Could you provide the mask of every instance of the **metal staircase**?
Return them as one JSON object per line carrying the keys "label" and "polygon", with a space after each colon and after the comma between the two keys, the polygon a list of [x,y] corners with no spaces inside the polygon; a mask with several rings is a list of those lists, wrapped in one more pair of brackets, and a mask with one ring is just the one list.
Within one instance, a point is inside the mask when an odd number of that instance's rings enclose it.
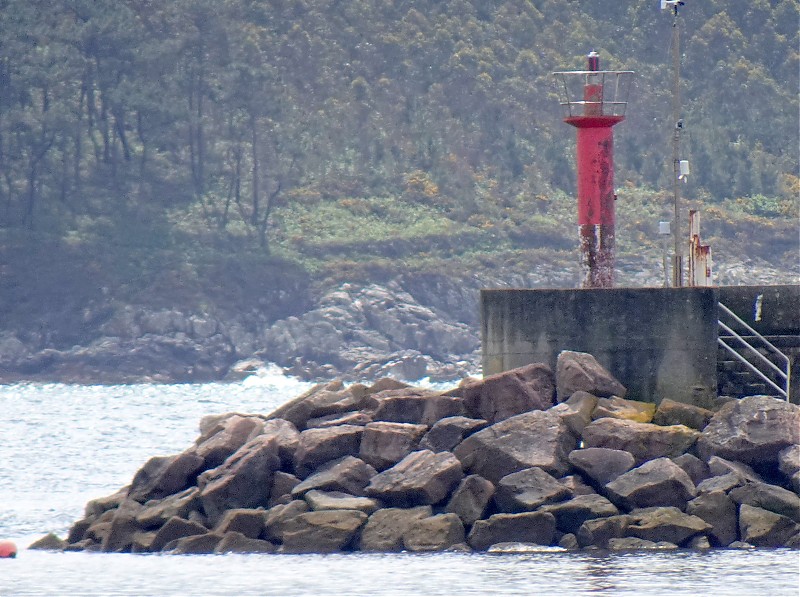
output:
{"label": "metal staircase", "polygon": [[754,329],[720,301],[719,305],[718,368],[718,394],[738,397],[761,394],[775,396],[790,401],[791,358],[772,342]]}

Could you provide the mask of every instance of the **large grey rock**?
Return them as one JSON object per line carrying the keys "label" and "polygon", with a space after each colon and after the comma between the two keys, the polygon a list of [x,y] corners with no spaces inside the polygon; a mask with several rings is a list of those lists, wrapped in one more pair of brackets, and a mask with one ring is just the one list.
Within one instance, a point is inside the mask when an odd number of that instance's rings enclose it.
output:
{"label": "large grey rock", "polygon": [[707,459],[713,455],[736,461],[763,466],[777,464],[779,452],[792,445],[800,444],[800,407],[782,400],[766,396],[752,396],[726,403],[715,415],[703,431],[698,443],[698,448],[701,456]]}
{"label": "large grey rock", "polygon": [[208,469],[217,467],[263,429],[264,421],[258,417],[244,416],[234,413],[229,413],[222,415],[214,415],[203,418],[200,423],[201,435],[198,439],[192,452],[204,460],[203,468]]}
{"label": "large grey rock", "polygon": [[502,477],[514,472],[536,466],[553,475],[561,476],[570,468],[567,461],[569,452],[575,448],[576,440],[560,417],[549,411],[533,411],[515,416],[490,426],[469,436],[455,448],[454,453],[462,463],[467,472],[478,474],[496,484]]}
{"label": "large grey rock", "polygon": [[726,493],[735,487],[743,485],[746,481],[735,473],[728,473],[723,475],[711,477],[700,482],[696,487],[698,494],[711,493],[721,491]]}
{"label": "large grey rock", "polygon": [[464,476],[460,462],[449,452],[436,453],[426,450],[422,450],[411,453],[393,467],[373,477],[364,492],[367,496],[377,498],[390,505],[406,507],[418,505],[432,505],[444,500]]}
{"label": "large grey rock", "polygon": [[191,512],[197,510],[200,504],[199,497],[199,489],[195,486],[160,500],[153,500],[146,502],[136,516],[137,523],[144,529],[159,527],[172,517],[188,518]]}
{"label": "large grey rock", "polygon": [[546,410],[555,404],[555,378],[550,367],[542,363],[535,363],[488,376],[481,380],[472,380],[464,383],[460,389],[468,413],[473,417],[495,423],[516,415],[535,410]]}
{"label": "large grey rock", "polygon": [[678,549],[678,545],[667,541],[654,541],[633,537],[624,537],[622,538],[612,538],[608,540],[607,548],[611,551],[627,551],[650,550],[669,550]]}
{"label": "large grey rock", "polygon": [[550,411],[559,415],[566,424],[570,431],[577,437],[581,436],[586,426],[593,420],[592,416],[597,406],[599,398],[582,390],[574,393],[569,399],[553,407]]}
{"label": "large grey rock", "polygon": [[428,427],[424,425],[388,422],[372,422],[366,425],[361,439],[360,448],[358,456],[365,462],[373,466],[376,470],[381,471],[392,466],[416,449],[422,436],[428,431]]}
{"label": "large grey rock", "polygon": [[327,492],[316,490],[311,490],[305,494],[304,498],[312,510],[316,511],[327,510],[356,510],[364,512],[368,515],[381,508],[381,503],[377,500],[371,498],[355,496],[341,492]]}
{"label": "large grey rock", "polygon": [[288,527],[289,522],[294,518],[309,511],[309,506],[304,500],[295,500],[288,503],[275,506],[269,509],[265,514],[265,529],[263,534],[264,538],[272,542],[280,543],[283,539],[284,532]]}
{"label": "large grey rock", "polygon": [[594,421],[584,429],[583,436],[585,447],[601,447],[627,451],[633,455],[637,464],[660,457],[673,457],[681,455],[694,445],[700,433],[683,425],[664,426],[612,418],[603,418]]}
{"label": "large grey rock", "polygon": [[280,463],[277,446],[273,438],[265,436],[257,436],[244,445],[221,465],[202,474],[198,480],[202,507],[212,524],[216,522],[225,510],[233,508],[253,508],[267,505],[274,471],[278,469]]}
{"label": "large grey rock", "polygon": [[613,502],[628,509],[643,508],[654,506],[674,506],[680,509],[684,509],[688,500],[696,497],[696,489],[688,475],[677,465],[668,458],[659,458],[648,462],[620,476],[606,486],[609,497]]}
{"label": "large grey rock", "polygon": [[569,462],[586,477],[597,485],[603,486],[635,467],[635,459],[630,452],[608,448],[587,448],[572,451],[569,455]]}
{"label": "large grey rock", "polygon": [[478,475],[470,475],[465,477],[454,491],[445,508],[445,512],[457,514],[465,526],[470,526],[476,521],[482,518],[495,492],[495,487],[491,482]]}
{"label": "large grey rock", "polygon": [[216,533],[209,532],[202,534],[192,535],[174,540],[168,543],[163,549],[174,555],[187,555],[192,554],[197,555],[214,553],[216,548],[222,539],[222,536]]}
{"label": "large grey rock", "polygon": [[569,500],[560,503],[544,505],[538,511],[552,513],[555,517],[558,530],[565,533],[577,533],[582,524],[587,520],[618,515],[620,511],[609,500],[598,494],[589,494],[587,495],[579,495]]}
{"label": "large grey rock", "polygon": [[287,521],[283,533],[282,553],[323,553],[336,552],[349,548],[356,537],[358,532],[366,522],[368,517],[365,513],[354,510],[326,510],[301,514]]}
{"label": "large grey rock", "polygon": [[476,419],[460,416],[444,418],[435,423],[420,441],[419,446],[420,449],[427,449],[434,452],[451,451],[467,436],[487,426],[488,422],[482,419]]}
{"label": "large grey rock", "polygon": [[294,461],[294,456],[300,442],[300,434],[297,429],[291,422],[281,419],[271,419],[262,424],[260,435],[273,438],[276,444],[281,462],[281,467],[285,470],[290,470]]}
{"label": "large grey rock", "polygon": [[256,538],[252,538],[238,532],[230,531],[223,535],[221,539],[216,545],[213,552],[217,554],[238,553],[272,553],[277,551],[277,546],[268,541]]}
{"label": "large grey rock", "polygon": [[406,388],[395,390],[385,390],[374,395],[378,402],[378,407],[373,417],[373,421],[385,421],[403,423],[419,424],[431,426],[441,419],[453,416],[463,416],[465,412],[462,399],[454,396],[444,395],[434,391],[417,388]]}
{"label": "large grey rock", "polygon": [[204,534],[208,532],[207,528],[201,524],[177,517],[172,517],[158,530],[150,545],[150,549],[155,552],[161,551],[165,546],[175,540],[185,537]]}
{"label": "large grey rock", "polygon": [[543,504],[557,502],[572,497],[571,491],[548,473],[537,467],[532,467],[505,476],[499,480],[494,497],[495,504],[501,512],[522,512],[534,510]]}
{"label": "large grey rock", "polygon": [[626,536],[628,526],[632,519],[627,515],[618,515],[586,520],[579,528],[576,534],[577,541],[581,547],[593,546],[607,549],[610,538],[621,538]]}
{"label": "large grey rock", "polygon": [[651,541],[667,541],[677,545],[682,545],[693,537],[706,534],[713,526],[698,516],[687,514],[674,507],[654,507],[636,510],[630,513],[630,520],[627,531],[632,536]]}
{"label": "large grey rock", "polygon": [[513,542],[532,543],[543,545],[549,545],[553,543],[555,537],[556,527],[555,518],[552,514],[543,512],[525,512],[527,513],[510,514],[504,513],[492,515],[487,520],[479,520],[475,522],[467,537],[467,542],[473,549],[482,551],[497,543]]}
{"label": "large grey rock", "polygon": [[632,400],[628,400],[615,396],[607,398],[599,398],[597,405],[592,414],[592,419],[598,419],[607,417],[633,421],[641,423],[651,423],[657,406],[653,403]]}
{"label": "large grey rock", "polygon": [[278,418],[290,421],[299,430],[305,429],[307,421],[312,418],[312,413],[320,411],[315,411],[318,403],[335,402],[340,399],[339,393],[343,390],[344,386],[340,379],[323,384],[317,384],[302,394],[280,406],[268,416],[269,419]]}
{"label": "large grey rock", "polygon": [[375,469],[358,458],[351,456],[346,456],[340,459],[327,463],[303,481],[295,486],[291,491],[292,497],[302,497],[306,492],[314,489],[328,491],[339,491],[353,495],[361,496],[370,479],[376,474]]}
{"label": "large grey rock", "polygon": [[148,460],[145,465],[134,475],[127,497],[142,503],[148,500],[163,498],[181,491],[194,484],[197,474],[203,469],[205,459],[189,451],[178,455],[166,457],[154,457]]}
{"label": "large grey rock", "polygon": [[795,444],[784,448],[779,454],[779,470],[788,477],[791,477],[798,472],[800,472],[800,445]]}
{"label": "large grey rock", "polygon": [[225,512],[213,530],[216,534],[223,535],[229,532],[238,532],[250,538],[258,538],[263,532],[265,528],[265,523],[264,510],[236,508]]}
{"label": "large grey rock", "polygon": [[420,519],[408,527],[402,538],[405,548],[412,552],[442,551],[454,545],[463,543],[465,539],[465,530],[462,522],[456,514],[448,513]]}
{"label": "large grey rock", "polygon": [[787,517],[800,524],[800,498],[792,492],[781,487],[759,482],[748,482],[742,486],[734,488],[729,492],[729,496],[738,504],[746,504],[758,507]]}
{"label": "large grey rock", "polygon": [[709,466],[699,458],[691,454],[684,454],[671,459],[688,474],[694,484],[697,485],[712,476]]}
{"label": "large grey rock", "polygon": [[714,476],[720,476],[732,473],[743,482],[763,482],[763,478],[750,466],[744,463],[727,460],[718,456],[711,456],[708,460],[709,472]]}
{"label": "large grey rock", "polygon": [[800,532],[800,526],[789,518],[764,509],[742,503],[739,510],[739,529],[741,540],[758,547],[783,547]]}
{"label": "large grey rock", "polygon": [[281,503],[286,503],[292,499],[291,493],[294,488],[302,482],[294,475],[281,471],[276,471],[273,476],[273,480],[268,504],[268,508]]}
{"label": "large grey rock", "polygon": [[323,464],[347,456],[358,456],[361,438],[364,432],[364,427],[352,425],[342,425],[336,427],[307,429],[300,434],[299,443],[294,455],[294,463],[295,473],[302,479]]}
{"label": "large grey rock", "polygon": [[141,530],[139,525],[136,520],[137,514],[141,511],[142,507],[139,503],[129,498],[123,502],[114,512],[108,534],[103,539],[101,546],[102,552],[125,552],[130,550],[134,534]]}
{"label": "large grey rock", "polygon": [[706,426],[713,416],[713,412],[709,410],[695,405],[687,404],[664,398],[659,404],[653,419],[653,423],[666,426],[680,424],[698,430],[702,431]]}
{"label": "large grey rock", "polygon": [[378,510],[371,515],[361,533],[359,548],[363,551],[396,552],[404,549],[403,536],[410,527],[416,525],[421,520],[432,516],[432,510],[430,506],[420,506],[413,508],[388,508]]}
{"label": "large grey rock", "polygon": [[736,540],[738,529],[737,506],[731,498],[723,491],[713,491],[706,493],[702,493],[688,503],[686,509],[687,514],[697,516],[709,523],[711,527],[707,534],[711,541],[717,546],[726,547]]}
{"label": "large grey rock", "polygon": [[584,391],[599,397],[618,396],[624,398],[626,393],[626,388],[598,363],[594,356],[587,353],[568,351],[563,351],[557,356],[556,373],[557,397],[559,402],[565,401],[578,391]]}

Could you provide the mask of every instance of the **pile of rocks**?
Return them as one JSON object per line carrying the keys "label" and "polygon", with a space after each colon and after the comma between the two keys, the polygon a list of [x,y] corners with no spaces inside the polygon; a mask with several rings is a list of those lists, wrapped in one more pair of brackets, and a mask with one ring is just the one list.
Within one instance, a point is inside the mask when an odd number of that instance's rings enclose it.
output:
{"label": "pile of rocks", "polygon": [[64,541],[51,535],[30,547],[117,552],[164,552],[179,553],[488,550],[518,550],[539,547],[627,549],[725,546],[800,547],[800,407],[770,397],[756,396],[725,403],[715,412],[663,399],[659,406],[625,399],[625,388],[587,354],[566,352],[559,356],[556,373],[544,364],[534,364],[480,380],[468,379],[449,392],[435,392],[384,379],[371,386],[334,382],[317,386],[268,416],[228,414],[203,418],[197,442],[179,455],[152,458],[136,474],[131,484],[112,496],[91,501]]}

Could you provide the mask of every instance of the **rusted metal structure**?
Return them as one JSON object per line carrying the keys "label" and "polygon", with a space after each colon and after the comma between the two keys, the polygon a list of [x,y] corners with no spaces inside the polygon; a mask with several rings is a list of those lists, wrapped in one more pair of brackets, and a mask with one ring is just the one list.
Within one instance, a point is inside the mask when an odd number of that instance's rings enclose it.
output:
{"label": "rusted metal structure", "polygon": [[690,239],[688,273],[688,286],[712,286],[712,265],[711,250],[710,246],[701,244],[700,237],[700,213],[696,210],[690,210],[689,214],[690,232]]}
{"label": "rusted metal structure", "polygon": [[612,127],[624,119],[632,71],[600,71],[599,66],[599,55],[592,51],[587,57],[587,69],[583,71],[561,71],[553,73],[557,81],[564,122],[577,128],[577,151],[578,222],[580,231],[580,244],[584,273],[583,288],[611,288],[614,284],[615,201]]}

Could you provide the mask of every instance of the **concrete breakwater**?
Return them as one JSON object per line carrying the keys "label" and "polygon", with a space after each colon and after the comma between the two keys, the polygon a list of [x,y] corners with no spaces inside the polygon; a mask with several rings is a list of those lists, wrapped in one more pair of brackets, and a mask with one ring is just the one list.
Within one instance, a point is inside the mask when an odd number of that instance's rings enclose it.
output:
{"label": "concrete breakwater", "polygon": [[469,379],[447,393],[415,388],[387,379],[368,386],[335,382],[318,386],[266,416],[231,413],[203,418],[198,440],[180,455],[152,457],[119,493],[87,503],[85,517],[75,523],[64,540],[50,535],[30,547],[113,552],[168,552],[175,553],[384,551],[493,550],[539,549],[543,547],[623,549],[728,546],[799,547],[800,538],[800,407],[762,395],[725,403],[715,412],[666,400],[657,405],[625,399],[625,388],[585,353],[561,353],[554,372],[544,364],[531,365],[479,380]]}

